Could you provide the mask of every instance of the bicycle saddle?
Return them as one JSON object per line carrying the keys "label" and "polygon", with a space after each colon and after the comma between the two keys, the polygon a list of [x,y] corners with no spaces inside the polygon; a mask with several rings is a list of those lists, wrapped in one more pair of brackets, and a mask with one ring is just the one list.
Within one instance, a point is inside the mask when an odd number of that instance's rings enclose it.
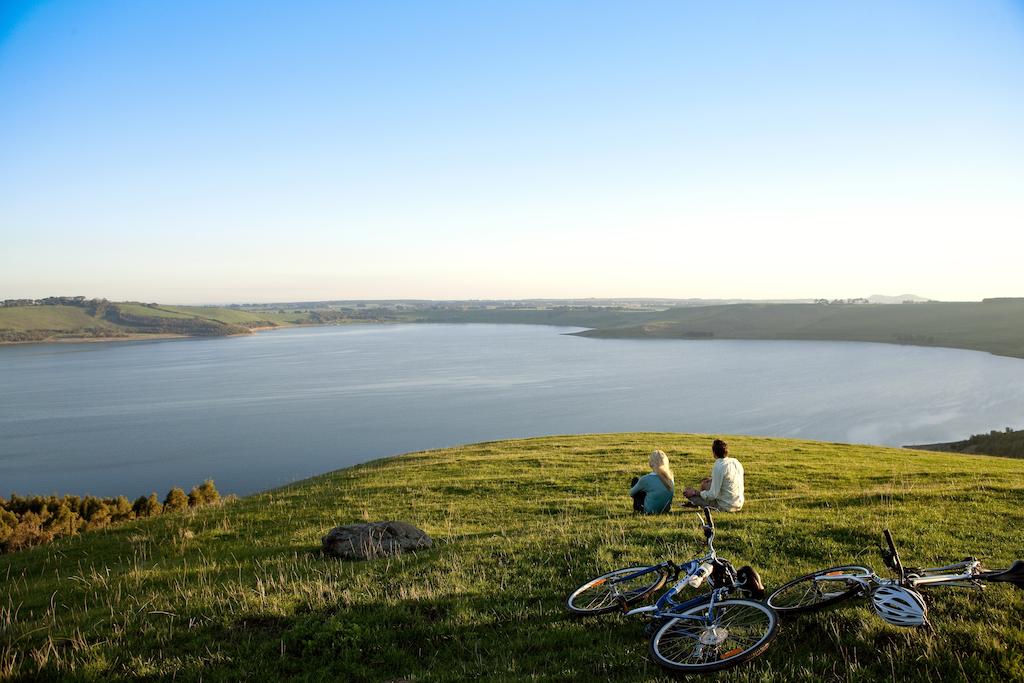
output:
{"label": "bicycle saddle", "polygon": [[1024,560],[1016,560],[1007,570],[985,572],[979,576],[987,581],[1011,583],[1018,588],[1024,589]]}
{"label": "bicycle saddle", "polygon": [[765,596],[765,589],[759,573],[752,567],[748,565],[745,565],[737,571],[737,576],[741,586],[749,592],[754,599],[763,599]]}

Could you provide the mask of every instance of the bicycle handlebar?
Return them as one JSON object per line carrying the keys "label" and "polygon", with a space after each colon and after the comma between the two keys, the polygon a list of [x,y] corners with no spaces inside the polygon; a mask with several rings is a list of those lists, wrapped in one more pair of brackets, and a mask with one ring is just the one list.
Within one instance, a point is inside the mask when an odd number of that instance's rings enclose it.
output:
{"label": "bicycle handlebar", "polygon": [[897,553],[892,536],[889,529],[883,529],[883,534],[888,545],[890,553],[895,556]]}
{"label": "bicycle handlebar", "polygon": [[887,528],[882,531],[890,551],[885,558],[885,563],[894,571],[900,574],[900,578],[903,579],[903,566],[890,531]]}
{"label": "bicycle handlebar", "polygon": [[710,509],[704,507],[703,512],[704,520],[702,525],[702,529],[710,550],[713,554],[712,540],[715,535],[715,529]]}

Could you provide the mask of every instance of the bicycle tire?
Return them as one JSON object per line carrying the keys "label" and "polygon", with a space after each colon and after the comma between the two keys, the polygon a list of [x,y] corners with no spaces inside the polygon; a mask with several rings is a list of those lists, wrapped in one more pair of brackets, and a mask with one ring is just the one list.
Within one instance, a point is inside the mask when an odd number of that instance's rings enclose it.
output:
{"label": "bicycle tire", "polygon": [[773,609],[761,602],[744,599],[728,599],[715,604],[716,621],[711,628],[684,617],[701,615],[708,608],[706,603],[682,612],[681,616],[667,620],[652,636],[649,649],[652,660],[666,670],[687,673],[707,673],[730,668],[751,660],[765,652],[778,633],[778,617]]}
{"label": "bicycle tire", "polygon": [[[568,597],[566,604],[570,613],[583,616],[606,614],[622,609],[623,605],[610,590],[602,589],[612,578],[646,570],[655,570],[654,566],[635,566],[617,569],[590,580],[576,588]],[[639,602],[664,586],[669,575],[663,570],[657,570],[637,578],[639,583],[626,590],[624,596],[626,605]]]}
{"label": "bicycle tire", "polygon": [[[862,586],[855,582],[846,582],[843,590],[830,593],[823,593],[817,588],[821,582],[814,581],[815,578],[834,573],[856,574],[865,578],[870,577],[873,573],[869,568],[857,565],[843,565],[819,570],[794,579],[773,591],[766,600],[767,604],[781,615],[813,612],[849,599],[861,592]],[[794,597],[798,602],[793,603]]]}

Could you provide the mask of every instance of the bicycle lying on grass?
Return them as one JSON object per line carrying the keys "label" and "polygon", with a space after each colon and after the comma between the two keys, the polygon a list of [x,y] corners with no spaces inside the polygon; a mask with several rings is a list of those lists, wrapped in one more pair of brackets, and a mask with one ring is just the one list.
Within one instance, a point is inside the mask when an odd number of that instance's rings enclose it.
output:
{"label": "bicycle lying on grass", "polygon": [[858,596],[869,596],[875,613],[888,623],[898,626],[912,627],[928,625],[927,607],[921,594],[917,589],[938,586],[958,586],[982,589],[985,582],[1006,582],[1024,590],[1024,560],[1017,560],[1007,570],[985,571],[977,559],[970,557],[947,566],[923,569],[904,567],[889,530],[883,532],[889,550],[882,553],[884,564],[898,576],[894,579],[879,577],[869,567],[857,565],[844,565],[821,570],[793,580],[773,591],[766,602],[781,615],[815,611]]}
{"label": "bicycle lying on grass", "polygon": [[[741,664],[763,653],[777,634],[777,617],[773,609],[758,601],[766,595],[759,576],[752,567],[746,566],[736,570],[729,561],[718,557],[713,546],[715,531],[710,511],[705,508],[703,528],[707,544],[707,554],[679,565],[670,560],[655,565],[629,567],[615,570],[586,582],[569,595],[567,605],[570,612],[577,615],[598,615],[619,611],[629,615],[643,614],[655,619],[650,644],[650,653],[653,660],[666,669],[683,672],[711,672]],[[703,583],[711,587],[711,591],[681,602],[676,598],[685,588],[699,588]],[[634,607],[670,582],[675,584],[653,604]]]}

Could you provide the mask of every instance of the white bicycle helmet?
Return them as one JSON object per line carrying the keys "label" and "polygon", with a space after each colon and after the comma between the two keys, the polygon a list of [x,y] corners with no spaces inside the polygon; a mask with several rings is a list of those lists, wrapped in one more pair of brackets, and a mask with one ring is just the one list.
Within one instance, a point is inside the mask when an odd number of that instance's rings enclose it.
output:
{"label": "white bicycle helmet", "polygon": [[921,595],[914,590],[894,585],[888,585],[877,588],[871,595],[871,599],[874,610],[883,620],[892,625],[904,627],[916,627],[925,625],[927,621],[927,607]]}

